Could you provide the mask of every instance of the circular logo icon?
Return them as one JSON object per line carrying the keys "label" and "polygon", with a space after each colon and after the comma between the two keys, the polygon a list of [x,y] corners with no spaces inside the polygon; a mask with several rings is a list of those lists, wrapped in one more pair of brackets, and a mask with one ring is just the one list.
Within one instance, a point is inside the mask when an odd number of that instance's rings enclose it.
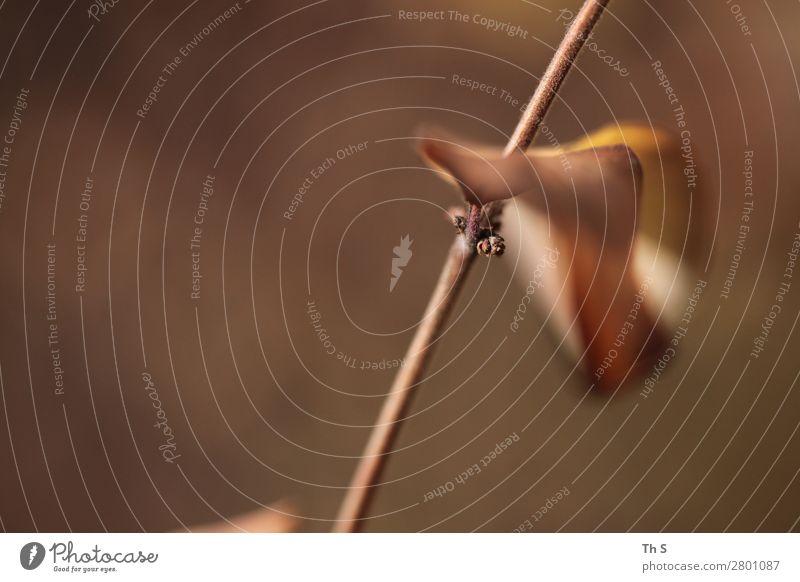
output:
{"label": "circular logo icon", "polygon": [[37,542],[30,542],[23,546],[20,552],[20,562],[23,568],[27,570],[32,570],[41,565],[45,557],[45,549],[43,545]]}

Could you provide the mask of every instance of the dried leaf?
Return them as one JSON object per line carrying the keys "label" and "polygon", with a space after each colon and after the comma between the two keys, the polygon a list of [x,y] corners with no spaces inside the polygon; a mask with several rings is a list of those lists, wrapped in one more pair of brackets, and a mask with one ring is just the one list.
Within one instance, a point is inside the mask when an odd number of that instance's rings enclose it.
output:
{"label": "dried leaf", "polygon": [[[634,372],[650,366],[666,346],[670,316],[676,316],[673,297],[685,297],[691,269],[680,261],[681,256],[702,257],[702,221],[692,214],[692,196],[688,192],[679,143],[670,133],[635,124],[608,127],[562,148],[537,148],[503,157],[501,148],[476,146],[442,132],[426,131],[420,145],[424,159],[458,184],[466,200],[483,204],[510,198],[503,215],[503,233],[511,249],[518,248],[521,256],[519,275],[527,283],[535,269],[542,277],[535,297],[574,359],[581,362],[595,385],[606,390],[616,388]],[[553,263],[553,256],[559,256],[555,268],[541,269],[540,265]]]}
{"label": "dried leaf", "polygon": [[192,533],[229,533],[242,532],[257,533],[290,532],[295,531],[298,526],[297,519],[291,516],[291,506],[286,502],[282,501],[270,507],[261,508],[216,521],[188,527]]}

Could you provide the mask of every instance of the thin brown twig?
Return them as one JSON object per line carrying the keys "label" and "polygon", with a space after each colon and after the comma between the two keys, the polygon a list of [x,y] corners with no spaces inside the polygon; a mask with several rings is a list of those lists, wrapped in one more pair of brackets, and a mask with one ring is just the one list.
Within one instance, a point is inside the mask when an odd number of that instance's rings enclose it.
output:
{"label": "thin brown twig", "polygon": [[[361,528],[385,464],[413,395],[420,384],[425,368],[433,353],[434,346],[453,307],[476,255],[476,235],[481,217],[481,208],[471,203],[465,234],[459,234],[451,247],[437,284],[427,307],[425,315],[408,349],[403,366],[396,375],[339,511],[333,532],[356,532]],[[585,0],[584,4],[571,24],[551,61],[504,151],[506,156],[518,148],[525,149],[530,145],[556,94],[584,43],[610,0]]]}
{"label": "thin brown twig", "polygon": [[518,147],[524,150],[529,146],[575,59],[610,0],[586,0],[581,9],[572,22],[541,79],[504,152],[507,156]]}

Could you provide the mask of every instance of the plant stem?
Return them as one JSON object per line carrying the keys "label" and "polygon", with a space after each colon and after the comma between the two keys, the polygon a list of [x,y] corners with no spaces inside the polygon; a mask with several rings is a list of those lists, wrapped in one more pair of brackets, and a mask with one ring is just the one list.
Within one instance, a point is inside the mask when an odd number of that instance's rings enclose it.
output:
{"label": "plant stem", "polygon": [[434,344],[458,295],[459,290],[476,255],[474,247],[470,248],[465,244],[465,238],[459,235],[452,244],[438,282],[427,307],[425,317],[408,349],[404,365],[398,371],[363,454],[339,512],[334,532],[353,532],[358,530],[365,515],[391,448],[414,391],[420,382],[427,362],[433,350]]}
{"label": "plant stem", "polygon": [[[333,532],[355,532],[360,530],[392,447],[413,395],[418,387],[436,342],[453,307],[477,253],[475,248],[481,219],[481,208],[470,203],[466,232],[457,236],[451,247],[423,319],[406,353],[405,364],[398,372],[391,387],[339,511]],[[526,149],[532,141],[557,92],[578,54],[609,0],[586,0],[567,31],[505,149],[506,156],[517,148]],[[499,204],[492,213],[499,213]]]}
{"label": "plant stem", "polygon": [[534,94],[516,127],[514,132],[503,154],[508,155],[518,147],[524,150],[529,146],[573,63],[603,11],[610,0],[585,0],[584,4],[572,22],[541,79]]}

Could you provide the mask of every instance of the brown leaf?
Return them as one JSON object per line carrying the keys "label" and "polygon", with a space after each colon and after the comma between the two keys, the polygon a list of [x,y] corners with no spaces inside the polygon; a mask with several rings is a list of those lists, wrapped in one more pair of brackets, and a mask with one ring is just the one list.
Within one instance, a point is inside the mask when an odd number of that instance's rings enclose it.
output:
{"label": "brown leaf", "polygon": [[212,522],[189,526],[189,530],[193,533],[220,533],[243,532],[255,533],[290,532],[295,531],[299,525],[297,519],[291,515],[291,505],[284,500],[272,506],[261,508]]}
{"label": "brown leaf", "polygon": [[[687,274],[676,266],[684,245],[698,229],[690,229],[686,189],[667,191],[664,185],[675,185],[680,173],[680,148],[670,134],[634,124],[607,128],[562,148],[534,149],[524,153],[518,150],[504,158],[501,148],[478,146],[440,131],[425,131],[421,138],[421,151],[428,164],[441,170],[459,186],[466,200],[481,204],[508,199],[503,219],[503,233],[510,245],[519,244],[524,267],[519,276],[527,283],[531,272],[557,248],[559,258],[557,266],[548,273],[547,289],[537,297],[559,334],[585,368],[594,384],[604,390],[614,389],[635,372],[651,365],[667,342],[666,326],[658,320],[674,282],[685,287]],[[640,155],[647,164],[644,170]]]}

